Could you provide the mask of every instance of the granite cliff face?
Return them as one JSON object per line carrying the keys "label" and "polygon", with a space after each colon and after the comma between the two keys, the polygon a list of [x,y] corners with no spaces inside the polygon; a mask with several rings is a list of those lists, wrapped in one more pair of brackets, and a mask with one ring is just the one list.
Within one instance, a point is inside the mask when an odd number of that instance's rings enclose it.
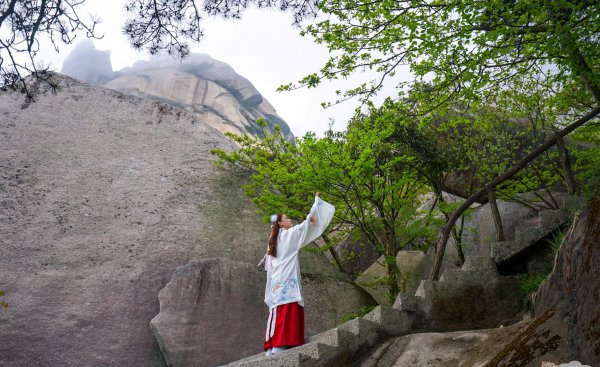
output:
{"label": "granite cliff face", "polygon": [[250,81],[235,72],[232,67],[205,54],[193,54],[181,61],[166,57],[156,57],[148,61],[138,61],[133,66],[113,73],[110,61],[109,51],[97,51],[90,40],[79,43],[65,61],[61,72],[77,79],[123,92],[127,94],[151,99],[173,105],[201,117],[204,122],[222,132],[231,132],[239,134],[261,135],[261,130],[256,124],[256,120],[261,118],[267,121],[271,129],[278,125],[288,140],[292,140],[293,136],[288,126],[282,118],[278,116],[274,108],[256,89]]}
{"label": "granite cliff face", "polygon": [[[254,269],[264,253],[269,228],[255,213],[255,209],[243,193],[238,180],[213,166],[209,152],[211,148],[232,149],[232,144],[199,116],[162,103],[126,95],[113,90],[93,86],[65,77],[59,93],[41,90],[35,102],[22,110],[24,96],[11,92],[0,92],[0,249],[0,288],[7,293],[2,298],[10,307],[0,310],[0,366],[166,366],[165,361],[150,326],[150,320],[159,313],[159,292],[167,284],[178,267],[207,258],[219,258],[241,262]],[[260,293],[255,303],[235,319],[225,317],[227,309],[193,315],[212,319],[230,333],[231,339],[219,341],[223,347],[241,353],[252,348],[260,352],[264,330],[251,327],[266,322],[266,310]],[[321,282],[306,283],[307,292],[332,296],[314,305],[311,312],[329,315],[330,322],[336,322],[346,311],[346,304],[356,304],[364,295],[358,291],[340,296],[331,283]],[[312,329],[315,333],[329,326],[313,318]],[[239,334],[251,335],[242,347],[235,344]],[[303,262],[303,270],[311,271],[311,263]],[[252,277],[260,278],[264,273],[253,270]],[[234,320],[248,320],[249,324],[242,324]],[[227,357],[242,358],[241,354]],[[197,345],[200,351],[207,346]]]}
{"label": "granite cliff face", "polygon": [[555,314],[555,321],[559,326],[554,335],[555,339],[559,340],[567,346],[561,352],[589,365],[595,366],[600,365],[600,217],[600,194],[575,218],[575,223],[568,233],[556,258],[555,267],[547,282],[542,285],[536,295],[535,302],[535,313],[538,319],[549,313]]}

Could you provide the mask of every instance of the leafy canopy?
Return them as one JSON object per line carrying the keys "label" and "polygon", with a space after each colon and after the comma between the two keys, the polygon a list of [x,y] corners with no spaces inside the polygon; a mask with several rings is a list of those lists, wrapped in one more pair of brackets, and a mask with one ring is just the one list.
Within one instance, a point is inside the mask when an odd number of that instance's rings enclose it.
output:
{"label": "leafy canopy", "polygon": [[[380,76],[377,80],[346,92],[342,97],[360,94],[368,97],[381,88],[385,79],[394,75],[401,65],[408,65],[418,84],[427,83],[436,87],[426,91],[434,105],[454,97],[476,100],[479,92],[509,86],[512,81],[528,75],[545,74],[548,85],[555,88],[577,78],[579,73],[587,73],[586,77],[598,84],[597,68],[599,59],[598,36],[600,20],[600,6],[598,2],[576,1],[518,1],[514,0],[470,1],[366,1],[331,0],[319,2],[319,9],[327,19],[306,26],[303,33],[313,36],[317,42],[326,44],[333,55],[318,73],[301,80],[300,85],[317,86],[321,80],[343,77],[365,69],[375,70]],[[586,70],[582,63],[590,64],[593,71]]]}
{"label": "leafy canopy", "polygon": [[379,108],[371,107],[368,113],[357,115],[350,123],[347,131],[341,132],[328,131],[325,137],[319,139],[311,132],[293,144],[285,140],[281,133],[271,134],[266,130],[266,124],[262,121],[265,137],[257,140],[248,136],[227,135],[239,144],[239,149],[229,152],[217,149],[212,152],[219,157],[217,164],[247,176],[250,180],[243,188],[263,215],[279,212],[289,213],[294,216],[302,218],[308,210],[312,193],[318,191],[337,208],[333,224],[337,233],[358,230],[375,251],[385,256],[388,269],[390,292],[395,295],[398,291],[397,278],[399,271],[395,264],[396,252],[403,248],[426,249],[434,238],[439,222],[432,208],[421,208],[423,195],[430,191],[429,177],[444,164],[436,150],[435,142],[417,127],[402,121],[402,106],[389,102]]}

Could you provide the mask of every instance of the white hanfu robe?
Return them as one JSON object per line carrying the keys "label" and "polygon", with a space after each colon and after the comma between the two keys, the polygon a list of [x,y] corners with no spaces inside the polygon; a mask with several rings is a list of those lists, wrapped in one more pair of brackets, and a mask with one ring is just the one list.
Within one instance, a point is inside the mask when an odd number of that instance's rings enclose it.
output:
{"label": "white hanfu robe", "polygon": [[[266,261],[267,279],[265,293],[265,302],[270,310],[280,305],[295,302],[304,307],[301,284],[301,276],[298,255],[300,249],[318,238],[329,224],[335,211],[334,206],[324,201],[317,196],[308,216],[302,223],[288,229],[280,228],[277,244],[277,257],[267,256]],[[314,217],[314,223],[310,223],[310,217]]]}

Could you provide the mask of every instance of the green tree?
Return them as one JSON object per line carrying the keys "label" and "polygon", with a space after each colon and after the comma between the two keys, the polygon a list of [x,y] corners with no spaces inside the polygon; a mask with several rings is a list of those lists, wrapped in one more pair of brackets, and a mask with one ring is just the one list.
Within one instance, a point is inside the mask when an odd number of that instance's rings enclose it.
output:
{"label": "green tree", "polygon": [[[385,79],[393,76],[399,66],[408,64],[419,82],[425,81],[436,87],[428,92],[434,100],[440,102],[458,94],[473,100],[481,90],[506,85],[523,76],[547,71],[544,67],[551,65],[556,68],[550,79],[551,86],[582,78],[591,89],[598,89],[598,28],[600,9],[598,2],[561,0],[552,2],[504,0],[474,2],[458,1],[413,1],[289,0],[218,0],[206,0],[202,9],[194,1],[186,0],[167,2],[152,0],[127,0],[127,8],[131,16],[124,31],[132,37],[132,44],[137,47],[144,47],[153,52],[164,50],[175,52],[181,49],[178,45],[181,38],[197,40],[203,36],[199,26],[203,14],[239,18],[248,7],[275,7],[292,13],[294,23],[301,25],[304,20],[323,15],[322,20],[305,26],[302,33],[314,37],[315,41],[327,45],[332,56],[319,72],[308,76],[300,81],[299,85],[317,86],[321,80],[345,77],[365,69],[375,70],[381,76],[377,80],[343,93],[342,97],[373,93],[381,87]],[[597,91],[592,91],[596,99],[600,98]]]}
{"label": "green tree", "polygon": [[586,197],[591,198],[597,191],[600,186],[600,124],[595,124],[584,127],[571,135],[572,140],[570,144],[570,151],[575,156],[574,169],[577,181],[583,183],[584,187],[582,190]]}
{"label": "green tree", "polygon": [[[313,193],[320,190],[313,176],[305,176],[302,170],[304,162],[302,152],[302,147],[287,140],[279,127],[275,126],[275,131],[271,132],[266,121],[261,119],[257,121],[262,130],[262,138],[260,139],[247,135],[226,134],[230,139],[237,143],[238,149],[228,152],[221,149],[215,149],[210,152],[219,158],[214,164],[249,179],[243,187],[245,193],[255,205],[259,214],[267,221],[270,215],[276,213],[285,213],[294,218],[302,218],[309,210],[312,204],[311,200]],[[325,245],[321,250],[329,252],[338,268],[343,271],[344,267],[334,248],[334,244],[329,236],[340,226],[335,217],[332,224],[322,235]]]}
{"label": "green tree", "polygon": [[307,155],[309,169],[307,173],[318,179],[325,192],[336,198],[342,209],[340,221],[352,228],[357,228],[378,252],[384,255],[387,272],[389,293],[393,298],[399,293],[398,280],[402,275],[396,264],[395,258],[398,251],[407,247],[427,249],[437,229],[435,213],[431,208],[418,209],[424,195],[432,189],[429,178],[439,162],[435,159],[428,159],[436,156],[434,143],[427,139],[426,135],[415,126],[406,123],[406,112],[402,106],[389,102],[378,108],[371,107],[368,112],[358,114],[349,123],[347,131],[342,133],[329,133],[323,138],[305,137],[302,143],[311,153]]}
{"label": "green tree", "polygon": [[[367,99],[379,90],[387,79],[394,76],[400,65],[408,65],[416,79],[406,84],[412,86],[411,97],[419,102],[422,111],[439,113],[439,109],[459,103],[469,106],[479,103],[486,93],[500,94],[520,80],[530,81],[537,76],[544,75],[546,80],[539,86],[543,92],[565,97],[564,88],[582,91],[593,98],[593,103],[584,109],[573,107],[566,113],[574,119],[506,171],[496,177],[469,198],[451,214],[442,230],[431,278],[437,280],[447,240],[455,223],[469,206],[515,175],[563,137],[596,117],[600,113],[599,46],[600,2],[558,0],[549,2],[498,0],[474,2],[456,1],[353,1],[347,0],[303,1],[291,0],[269,1],[225,1],[208,1],[206,8],[209,13],[237,17],[249,6],[291,8],[297,22],[318,12],[325,15],[322,20],[304,27],[303,34],[314,36],[315,41],[327,45],[332,56],[319,72],[307,76],[295,84],[284,85],[281,89],[287,90],[301,86],[315,87],[324,79],[346,78],[367,69],[376,71],[379,77],[374,81],[340,93],[339,100],[360,96]],[[144,13],[142,18],[160,20],[160,14],[151,7],[140,7]],[[139,4],[151,4],[153,0],[139,0]],[[570,105],[566,97],[558,105]]]}
{"label": "green tree", "polygon": [[[296,24],[320,14],[324,16],[314,23],[306,25],[302,33],[329,47],[331,57],[319,71],[304,78],[297,83],[281,86],[282,91],[302,86],[315,87],[324,79],[345,78],[358,75],[365,70],[373,70],[379,75],[376,79],[339,94],[338,101],[357,96],[367,100],[398,72],[401,65],[408,65],[415,80],[397,85],[411,90],[409,97],[418,103],[420,114],[444,115],[443,109],[453,108],[458,104],[469,107],[479,105],[487,94],[499,95],[512,88],[515,83],[527,83],[542,75],[545,81],[537,85],[541,93],[558,96],[555,102],[562,114],[551,123],[563,127],[507,170],[490,181],[471,196],[449,216],[436,247],[435,263],[430,277],[437,280],[446,243],[456,222],[468,207],[517,174],[562,138],[590,121],[594,121],[600,113],[599,39],[600,3],[596,1],[536,1],[496,0],[471,2],[434,0],[430,1],[270,0],[206,0],[201,8],[194,0],[161,1],[155,0],[126,0],[126,7],[131,17],[124,28],[134,47],[147,49],[152,53],[163,51],[185,55],[189,49],[182,40],[199,41],[202,36],[201,21],[204,14],[238,18],[248,6],[273,7],[292,12]],[[15,1],[0,3],[0,26],[13,25],[7,32],[12,35],[26,34],[22,44],[34,44],[39,30],[66,15],[59,4],[80,5],[84,0],[75,3],[43,0]],[[9,66],[3,83],[19,80],[21,75]],[[71,27],[64,27],[66,39],[81,23],[75,18],[69,20]],[[573,103],[571,91],[590,103]],[[18,12],[20,5],[27,6],[33,11]],[[29,19],[23,28],[20,19]],[[0,52],[11,50],[5,47]]]}
{"label": "green tree", "polygon": [[402,111],[396,104],[388,103],[379,108],[372,107],[368,113],[359,114],[350,122],[347,132],[328,131],[325,137],[319,139],[313,134],[307,134],[294,145],[265,131],[265,139],[258,140],[245,136],[228,135],[240,145],[239,149],[232,152],[218,150],[212,151],[220,157],[219,163],[242,173],[249,174],[250,182],[244,186],[246,192],[264,215],[277,209],[293,212],[299,203],[307,203],[307,193],[319,191],[336,206],[335,223],[338,231],[358,230],[380,254],[384,255],[390,294],[395,297],[399,292],[398,279],[402,275],[395,262],[396,253],[404,247],[427,249],[436,231],[438,222],[432,209],[419,210],[423,195],[430,191],[428,178],[440,162],[436,159],[435,144],[418,128],[402,121]]}

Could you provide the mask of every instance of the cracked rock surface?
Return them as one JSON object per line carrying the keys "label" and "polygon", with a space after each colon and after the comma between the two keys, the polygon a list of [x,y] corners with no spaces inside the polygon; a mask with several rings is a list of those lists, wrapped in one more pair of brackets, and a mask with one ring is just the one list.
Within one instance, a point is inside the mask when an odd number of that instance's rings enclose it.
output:
{"label": "cracked rock surface", "polygon": [[10,307],[0,310],[0,366],[162,366],[166,364],[150,326],[150,320],[159,313],[158,293],[170,280],[175,270],[193,260],[216,257],[256,264],[264,254],[268,229],[244,195],[237,179],[214,167],[209,152],[212,148],[232,149],[231,143],[199,117],[168,105],[138,98],[64,77],[59,93],[48,92],[40,83],[35,103],[25,103],[22,94],[0,91],[0,288],[6,293],[2,298]]}

